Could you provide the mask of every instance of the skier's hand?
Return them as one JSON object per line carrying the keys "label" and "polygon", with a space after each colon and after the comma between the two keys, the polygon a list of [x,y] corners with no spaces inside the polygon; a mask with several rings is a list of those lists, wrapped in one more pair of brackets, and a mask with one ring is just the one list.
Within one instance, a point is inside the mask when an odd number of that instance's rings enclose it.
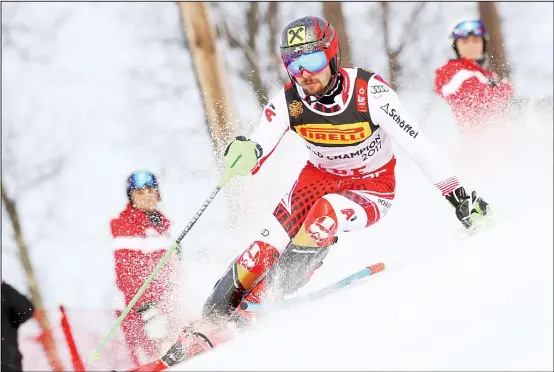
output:
{"label": "skier's hand", "polygon": [[459,187],[451,193],[446,195],[446,199],[454,206],[456,215],[462,224],[467,228],[471,227],[475,218],[486,215],[489,208],[488,204],[482,198],[477,196],[476,191],[472,191],[471,196],[468,195],[463,187]]}
{"label": "skier's hand", "polygon": [[241,175],[242,176],[248,175],[256,165],[258,160],[262,155],[263,152],[261,146],[243,136],[238,136],[229,144],[224,153],[224,159],[225,171],[231,176]]}

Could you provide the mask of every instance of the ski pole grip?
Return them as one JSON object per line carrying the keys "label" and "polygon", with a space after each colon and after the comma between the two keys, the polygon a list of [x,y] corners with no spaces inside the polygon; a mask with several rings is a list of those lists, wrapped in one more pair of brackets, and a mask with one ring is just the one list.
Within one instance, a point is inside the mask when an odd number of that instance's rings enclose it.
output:
{"label": "ski pole grip", "polygon": [[225,167],[225,169],[224,174],[219,183],[218,186],[220,189],[224,187],[228,182],[231,179],[237,175],[237,170],[234,168],[238,161],[242,158],[242,154],[238,154],[238,156],[229,164]]}
{"label": "ski pole grip", "polygon": [[224,174],[219,183],[218,186],[219,189],[223,188],[229,181],[230,179],[234,177],[234,175],[231,170],[228,170],[226,169]]}

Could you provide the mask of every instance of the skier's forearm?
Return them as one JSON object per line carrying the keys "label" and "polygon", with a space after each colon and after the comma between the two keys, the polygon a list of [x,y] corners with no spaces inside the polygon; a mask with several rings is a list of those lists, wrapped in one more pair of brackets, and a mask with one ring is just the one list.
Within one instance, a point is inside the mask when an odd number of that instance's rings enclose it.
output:
{"label": "skier's forearm", "polygon": [[444,195],[449,193],[457,187],[459,183],[454,175],[454,171],[450,167],[443,159],[442,155],[436,151],[435,146],[425,137],[416,121],[404,108],[397,96],[393,91],[385,93],[378,97],[374,98],[372,104],[375,107],[373,117],[384,130],[390,135],[392,139],[402,147],[407,154],[415,160],[429,179],[441,192]]}
{"label": "skier's forearm", "polygon": [[274,151],[289,128],[289,119],[286,101],[283,90],[264,108],[262,113],[259,126],[252,135],[250,139],[256,143],[261,147],[263,154],[260,158],[256,167],[252,170],[252,174],[256,174],[261,166]]}

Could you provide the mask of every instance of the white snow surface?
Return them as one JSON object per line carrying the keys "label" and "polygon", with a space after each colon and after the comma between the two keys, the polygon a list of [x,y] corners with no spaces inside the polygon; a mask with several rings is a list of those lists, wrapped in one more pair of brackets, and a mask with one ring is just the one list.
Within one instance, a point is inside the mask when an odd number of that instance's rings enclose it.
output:
{"label": "white snow surface", "polygon": [[[397,196],[389,215],[377,225],[362,231],[342,234],[321,268],[300,294],[316,290],[365,266],[378,262],[387,264],[384,271],[323,299],[271,313],[260,320],[253,329],[246,331],[233,340],[207,353],[175,366],[174,370],[553,370],[553,309],[552,126],[527,122],[518,124],[517,139],[496,132],[506,132],[506,127],[491,130],[499,141],[493,149],[485,133],[480,141],[473,141],[473,151],[480,151],[480,161],[471,165],[471,174],[478,176],[472,182],[494,209],[495,225],[478,234],[466,237],[449,207],[434,192],[415,165],[400,152]],[[525,142],[529,157],[524,160],[519,154]]]}

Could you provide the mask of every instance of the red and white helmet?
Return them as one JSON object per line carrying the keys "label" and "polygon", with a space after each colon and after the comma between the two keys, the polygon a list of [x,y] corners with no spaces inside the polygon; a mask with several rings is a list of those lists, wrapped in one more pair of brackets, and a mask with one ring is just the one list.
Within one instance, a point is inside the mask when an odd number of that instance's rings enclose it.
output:
{"label": "red and white helmet", "polygon": [[338,71],[340,61],[339,42],[337,33],[333,26],[326,20],[315,16],[306,16],[295,20],[287,24],[281,33],[280,40],[280,48],[282,61],[290,76],[289,66],[292,60],[306,54],[310,54],[319,51],[323,51],[326,58],[326,62],[330,66],[332,74],[335,75]]}

